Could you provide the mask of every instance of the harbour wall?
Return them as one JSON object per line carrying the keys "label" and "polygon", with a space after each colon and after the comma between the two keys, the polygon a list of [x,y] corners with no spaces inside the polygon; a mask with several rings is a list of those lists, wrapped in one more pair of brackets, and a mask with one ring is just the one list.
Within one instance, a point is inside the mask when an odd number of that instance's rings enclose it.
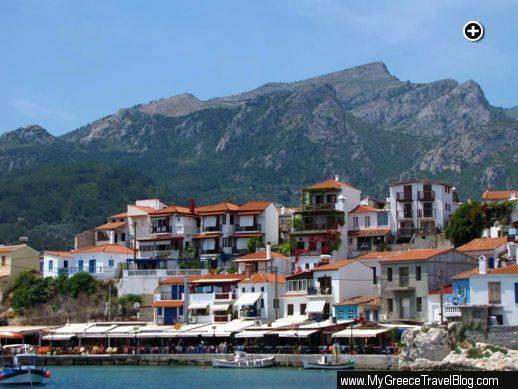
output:
{"label": "harbour wall", "polygon": [[[186,365],[211,366],[213,358],[225,358],[232,359],[233,354],[141,354],[133,355],[117,354],[115,355],[60,355],[42,356],[45,363],[50,366],[55,365],[162,365]],[[385,355],[344,355],[339,356],[340,361],[344,362],[349,359],[353,359],[357,362],[355,366],[357,369],[380,370],[392,370],[397,369],[398,360],[397,356]],[[305,360],[312,362],[316,362],[322,354],[274,354],[276,366],[289,367],[302,367],[302,361]],[[258,358],[266,356],[265,354],[246,354],[251,358]]]}

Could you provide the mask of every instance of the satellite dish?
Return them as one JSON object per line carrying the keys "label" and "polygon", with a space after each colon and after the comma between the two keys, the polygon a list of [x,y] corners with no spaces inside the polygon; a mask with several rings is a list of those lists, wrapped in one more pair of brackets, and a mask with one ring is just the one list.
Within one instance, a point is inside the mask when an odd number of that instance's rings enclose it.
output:
{"label": "satellite dish", "polygon": [[133,305],[133,309],[135,310],[139,310],[140,306],[140,303],[139,302],[135,302]]}

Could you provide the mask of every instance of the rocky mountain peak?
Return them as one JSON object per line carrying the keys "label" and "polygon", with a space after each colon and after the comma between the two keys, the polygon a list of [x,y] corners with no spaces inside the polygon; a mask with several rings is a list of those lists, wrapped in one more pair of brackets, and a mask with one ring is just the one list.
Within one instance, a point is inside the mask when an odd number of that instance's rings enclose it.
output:
{"label": "rocky mountain peak", "polygon": [[50,143],[55,142],[57,138],[52,135],[45,129],[38,125],[30,125],[25,127],[21,127],[15,130],[6,133],[0,136],[0,144],[18,145],[27,144],[46,144]]}
{"label": "rocky mountain peak", "polygon": [[183,116],[203,108],[204,106],[203,102],[198,99],[193,95],[189,93],[184,93],[167,98],[161,99],[139,107],[139,110],[148,114],[158,114],[171,117]]}

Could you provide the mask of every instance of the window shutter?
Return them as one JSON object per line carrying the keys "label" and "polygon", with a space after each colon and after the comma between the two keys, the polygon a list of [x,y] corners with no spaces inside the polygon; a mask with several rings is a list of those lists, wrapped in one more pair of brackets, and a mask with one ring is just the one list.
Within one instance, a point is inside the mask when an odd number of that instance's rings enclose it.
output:
{"label": "window shutter", "polygon": [[513,284],[515,285],[515,303],[518,303],[518,283]]}

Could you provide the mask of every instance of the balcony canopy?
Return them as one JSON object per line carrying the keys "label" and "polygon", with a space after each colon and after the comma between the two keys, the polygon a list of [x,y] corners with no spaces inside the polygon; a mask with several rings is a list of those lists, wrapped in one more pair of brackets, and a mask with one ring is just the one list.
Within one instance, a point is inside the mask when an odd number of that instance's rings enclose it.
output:
{"label": "balcony canopy", "polygon": [[256,302],[260,297],[262,293],[260,292],[256,292],[252,293],[243,293],[238,299],[235,304],[238,306],[248,305],[252,305],[256,303]]}
{"label": "balcony canopy", "polygon": [[306,313],[323,313],[324,308],[326,301],[324,300],[309,300],[307,304],[306,309]]}

